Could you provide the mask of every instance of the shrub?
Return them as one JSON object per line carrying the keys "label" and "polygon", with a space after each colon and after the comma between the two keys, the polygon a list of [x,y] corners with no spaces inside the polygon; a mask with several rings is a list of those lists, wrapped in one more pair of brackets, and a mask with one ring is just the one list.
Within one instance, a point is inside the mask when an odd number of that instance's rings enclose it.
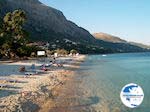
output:
{"label": "shrub", "polygon": [[79,53],[76,51],[78,50],[73,49],[70,51],[70,53],[75,54]]}
{"label": "shrub", "polygon": [[68,51],[64,49],[58,49],[57,48],[56,53],[58,53],[58,55],[68,55]]}

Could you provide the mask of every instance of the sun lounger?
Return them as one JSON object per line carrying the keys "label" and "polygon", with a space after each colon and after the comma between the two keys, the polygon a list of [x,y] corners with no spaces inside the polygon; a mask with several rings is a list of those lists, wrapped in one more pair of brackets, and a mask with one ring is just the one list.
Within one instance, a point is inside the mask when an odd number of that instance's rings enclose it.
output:
{"label": "sun lounger", "polygon": [[45,72],[41,69],[35,69],[33,70],[29,70],[24,73],[26,75],[33,75]]}
{"label": "sun lounger", "polygon": [[0,84],[0,88],[5,88],[9,86],[6,84]]}
{"label": "sun lounger", "polygon": [[34,75],[38,73],[35,72],[25,72],[25,75]]}
{"label": "sun lounger", "polygon": [[14,83],[19,82],[17,80],[9,79],[5,81],[8,81],[6,82]]}
{"label": "sun lounger", "polygon": [[46,71],[48,70],[45,65],[45,63],[42,67],[41,65],[41,70]]}
{"label": "sun lounger", "polygon": [[18,81],[14,79],[2,78],[0,80],[12,83],[14,83],[18,82]]}
{"label": "sun lounger", "polygon": [[34,72],[39,73],[43,73],[45,71],[41,70],[37,70]]}
{"label": "sun lounger", "polygon": [[45,63],[47,64],[42,64],[40,67],[46,66],[44,67],[49,67],[53,64],[51,63]]}

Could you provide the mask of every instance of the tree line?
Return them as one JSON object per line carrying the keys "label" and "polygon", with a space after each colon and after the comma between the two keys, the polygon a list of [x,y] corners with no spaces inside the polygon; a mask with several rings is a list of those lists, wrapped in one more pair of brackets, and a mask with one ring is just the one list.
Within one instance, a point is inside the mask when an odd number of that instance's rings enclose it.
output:
{"label": "tree line", "polygon": [[28,32],[24,30],[23,26],[27,20],[26,14],[25,11],[21,10],[16,10],[12,12],[8,12],[3,18],[0,18],[0,57],[10,58],[23,57],[25,56],[28,57],[30,56],[32,52],[36,52],[39,48],[38,48],[34,46],[27,46],[27,43],[29,43],[29,34]]}
{"label": "tree line", "polygon": [[[25,11],[21,10],[16,10],[12,12],[8,12],[2,19],[0,16],[0,58],[9,58],[14,59],[22,57],[26,57],[35,56],[37,50],[42,50],[42,49],[36,46],[29,46],[28,43],[30,43],[29,33],[25,30],[23,26],[27,21],[27,17]],[[61,54],[65,55],[69,53],[69,52],[65,50],[66,49],[57,49],[50,52],[53,54],[56,52],[59,54]],[[73,53],[74,54],[78,52],[75,50],[71,50],[70,53]]]}

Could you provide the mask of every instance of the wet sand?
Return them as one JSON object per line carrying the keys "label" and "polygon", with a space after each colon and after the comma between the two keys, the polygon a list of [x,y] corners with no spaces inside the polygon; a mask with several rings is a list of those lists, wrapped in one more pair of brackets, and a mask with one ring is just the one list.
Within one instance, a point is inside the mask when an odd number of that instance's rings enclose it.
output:
{"label": "wet sand", "polygon": [[49,100],[43,104],[43,106],[40,112],[97,112],[93,106],[93,105],[98,103],[99,102],[99,98],[95,96],[91,96],[90,91],[86,90],[85,89],[83,84],[82,83],[82,78],[84,78],[84,74],[80,74],[82,73],[82,69],[81,71],[80,68],[76,70],[78,71],[73,72],[74,75],[71,76],[68,81],[66,81],[65,85],[63,85],[61,89],[59,88],[54,91],[58,91],[55,93],[58,93],[57,97],[54,97],[53,101],[54,101],[53,105],[49,106],[49,105],[51,101]]}
{"label": "wet sand", "polygon": [[50,109],[46,111],[40,111],[43,112],[95,112],[93,108],[91,106],[93,103],[93,99],[85,95],[86,94],[84,89],[78,85],[82,84],[76,80],[75,77],[72,77],[72,79],[68,81],[66,85],[61,89],[59,91],[60,94],[54,99],[55,104]]}

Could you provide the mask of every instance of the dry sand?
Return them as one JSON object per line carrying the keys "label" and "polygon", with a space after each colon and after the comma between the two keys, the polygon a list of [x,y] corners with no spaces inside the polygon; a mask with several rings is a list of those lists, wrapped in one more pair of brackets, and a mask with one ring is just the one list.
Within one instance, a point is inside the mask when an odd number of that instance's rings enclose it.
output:
{"label": "dry sand", "polygon": [[[45,102],[48,103],[48,108],[53,107],[54,103],[53,98],[57,97],[59,93],[58,91],[64,86],[65,86],[66,81],[70,79],[73,76],[74,70],[78,68],[80,63],[84,60],[85,56],[81,55],[77,57],[61,58],[61,60],[71,59],[65,63],[64,66],[65,67],[52,67],[48,68],[51,70],[41,73],[43,74],[29,76],[19,75],[0,76],[0,78],[8,79],[10,80],[11,78],[11,81],[5,80],[0,80],[0,84],[8,85],[5,87],[0,89],[0,112],[42,112],[43,108],[47,108],[43,106],[45,106],[46,105]],[[31,65],[31,62],[26,63],[22,62],[15,62],[13,63],[9,63],[9,65]],[[52,99],[47,101],[47,99]],[[8,70],[9,72],[9,67]]]}

